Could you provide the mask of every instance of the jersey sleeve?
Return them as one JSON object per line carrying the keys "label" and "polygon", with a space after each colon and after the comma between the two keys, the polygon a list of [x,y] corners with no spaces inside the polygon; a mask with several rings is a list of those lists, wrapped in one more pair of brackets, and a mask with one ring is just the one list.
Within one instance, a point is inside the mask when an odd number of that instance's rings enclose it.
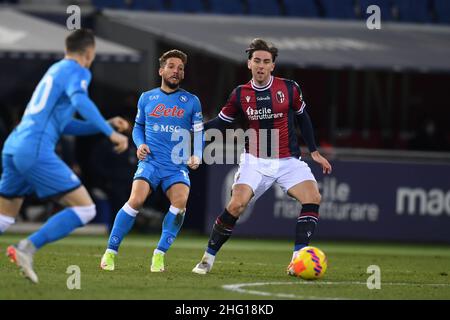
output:
{"label": "jersey sleeve", "polygon": [[144,92],[140,97],[138,101],[137,108],[137,112],[135,120],[136,123],[142,126],[146,125],[145,124],[145,113],[144,96]]}
{"label": "jersey sleeve", "polygon": [[191,126],[192,124],[192,131],[196,132],[198,131],[202,131],[203,129],[203,118],[200,100],[199,101],[198,97],[194,96],[193,110],[192,117]]}
{"label": "jersey sleeve", "polygon": [[226,103],[223,107],[218,116],[223,120],[230,123],[234,121],[239,110],[238,106],[238,102],[237,91],[235,88],[232,93],[230,95]]}
{"label": "jersey sleeve", "polygon": [[68,81],[67,81],[65,90],[68,97],[72,96],[76,93],[82,93],[87,94],[88,92],[88,87],[90,83],[91,79],[91,74],[89,70],[85,68],[82,68],[78,70],[73,74],[69,76],[68,77]]}
{"label": "jersey sleeve", "polygon": [[297,115],[298,115],[302,114],[306,106],[306,103],[304,102],[302,92],[299,85],[294,81],[293,82],[293,98],[292,105],[293,109]]}
{"label": "jersey sleeve", "polygon": [[135,124],[133,129],[132,136],[134,142],[137,148],[142,144],[145,144],[145,115],[144,94],[142,94],[139,99],[138,101],[137,108],[137,114],[135,120]]}
{"label": "jersey sleeve", "polygon": [[191,123],[194,134],[193,139],[194,150],[193,151],[193,155],[199,157],[197,158],[202,159],[202,154],[204,146],[204,137],[203,132],[204,128],[203,123],[203,119],[201,105],[200,101],[198,97],[194,96],[194,101],[192,119]]}

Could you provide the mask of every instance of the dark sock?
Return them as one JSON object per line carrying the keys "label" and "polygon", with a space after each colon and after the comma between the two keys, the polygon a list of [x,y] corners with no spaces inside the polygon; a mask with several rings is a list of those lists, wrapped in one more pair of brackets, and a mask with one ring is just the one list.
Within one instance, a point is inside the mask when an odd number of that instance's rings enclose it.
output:
{"label": "dark sock", "polygon": [[232,233],[234,227],[238,219],[231,215],[225,208],[224,211],[216,220],[213,226],[212,230],[208,244],[207,252],[214,255],[218,252],[223,244],[228,240]]}
{"label": "dark sock", "polygon": [[310,240],[314,233],[316,226],[318,222],[319,214],[319,204],[303,204],[300,215],[298,218],[296,226],[295,244],[294,251],[297,251],[309,245]]}

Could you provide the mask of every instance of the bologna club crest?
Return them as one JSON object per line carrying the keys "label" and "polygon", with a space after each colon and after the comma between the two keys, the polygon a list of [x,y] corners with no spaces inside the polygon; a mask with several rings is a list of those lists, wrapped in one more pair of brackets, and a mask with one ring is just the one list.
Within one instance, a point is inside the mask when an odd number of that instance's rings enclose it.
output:
{"label": "bologna club crest", "polygon": [[276,94],[276,98],[277,100],[280,104],[284,102],[285,98],[285,96],[282,91],[278,91]]}

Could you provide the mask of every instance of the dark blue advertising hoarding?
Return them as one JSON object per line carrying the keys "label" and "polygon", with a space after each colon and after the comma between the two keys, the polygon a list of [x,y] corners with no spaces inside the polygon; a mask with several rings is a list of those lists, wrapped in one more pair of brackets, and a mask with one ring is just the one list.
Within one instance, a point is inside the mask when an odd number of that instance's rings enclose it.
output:
{"label": "dark blue advertising hoarding", "polygon": [[[332,175],[323,175],[320,167],[314,163],[309,164],[318,182],[322,197],[319,223],[314,239],[384,240],[389,240],[450,243],[450,164],[428,164],[352,161],[334,161]],[[234,235],[278,237],[293,238],[296,220],[301,208],[300,204],[283,193],[280,187],[275,185],[249,207],[239,220],[234,230]],[[215,219],[223,210],[230,197],[230,191],[237,165],[210,165],[208,175],[208,197],[206,230],[208,234]]]}

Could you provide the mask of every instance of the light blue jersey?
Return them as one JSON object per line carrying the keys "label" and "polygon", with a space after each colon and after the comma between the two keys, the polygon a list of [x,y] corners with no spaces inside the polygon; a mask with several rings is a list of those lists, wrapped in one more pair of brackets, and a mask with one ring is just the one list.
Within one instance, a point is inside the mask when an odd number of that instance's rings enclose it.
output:
{"label": "light blue jersey", "polygon": [[[20,123],[9,136],[5,142],[2,153],[3,170],[0,182],[0,195],[11,198],[24,196],[35,191],[40,198],[44,198],[65,193],[77,188],[81,185],[79,179],[71,170],[55,153],[55,147],[62,134],[82,135],[102,132],[108,136],[112,134],[113,129],[101,115],[94,103],[89,98],[87,92],[91,77],[90,71],[73,60],[65,59],[52,65],[37,86],[28,104]],[[85,121],[73,119],[76,111],[85,119]]]}
{"label": "light blue jersey", "polygon": [[[145,160],[140,161],[134,179],[142,179],[147,181],[154,190],[160,183],[164,192],[174,183],[183,183],[190,186],[186,162],[190,155],[190,150],[181,150],[180,146],[190,145],[190,137],[189,132],[194,132],[194,154],[202,159],[202,142],[203,120],[200,101],[196,96],[182,89],[169,93],[164,92],[159,87],[142,94],[138,102],[138,110],[133,135],[134,142],[138,148],[142,143],[149,146],[150,151]],[[179,133],[184,131],[184,135]]]}
{"label": "light blue jersey", "polygon": [[[73,60],[65,59],[52,65],[37,86],[27,107],[20,123],[9,136],[4,145],[3,154],[10,154],[23,153],[36,155],[42,152],[52,152],[56,145],[66,126],[71,122],[76,111],[91,113],[94,110],[81,110],[70,99],[78,93],[86,95],[91,78],[91,74],[89,70],[83,67]],[[112,134],[112,128],[107,125],[102,117],[93,120],[98,122],[99,129],[107,135]]]}
{"label": "light blue jersey", "polygon": [[[142,94],[138,103],[138,112],[136,118],[136,124],[133,136],[135,143],[138,148],[143,142],[149,146],[151,153],[145,161],[150,162],[156,162],[163,165],[171,166],[186,167],[186,162],[179,164],[173,161],[172,157],[172,153],[182,138],[174,139],[174,134],[178,133],[183,130],[186,132],[199,132],[203,130],[203,120],[201,106],[199,99],[194,95],[184,90],[180,89],[171,93],[166,93],[159,88],[156,88]],[[201,149],[200,154],[196,154],[201,157]]]}

